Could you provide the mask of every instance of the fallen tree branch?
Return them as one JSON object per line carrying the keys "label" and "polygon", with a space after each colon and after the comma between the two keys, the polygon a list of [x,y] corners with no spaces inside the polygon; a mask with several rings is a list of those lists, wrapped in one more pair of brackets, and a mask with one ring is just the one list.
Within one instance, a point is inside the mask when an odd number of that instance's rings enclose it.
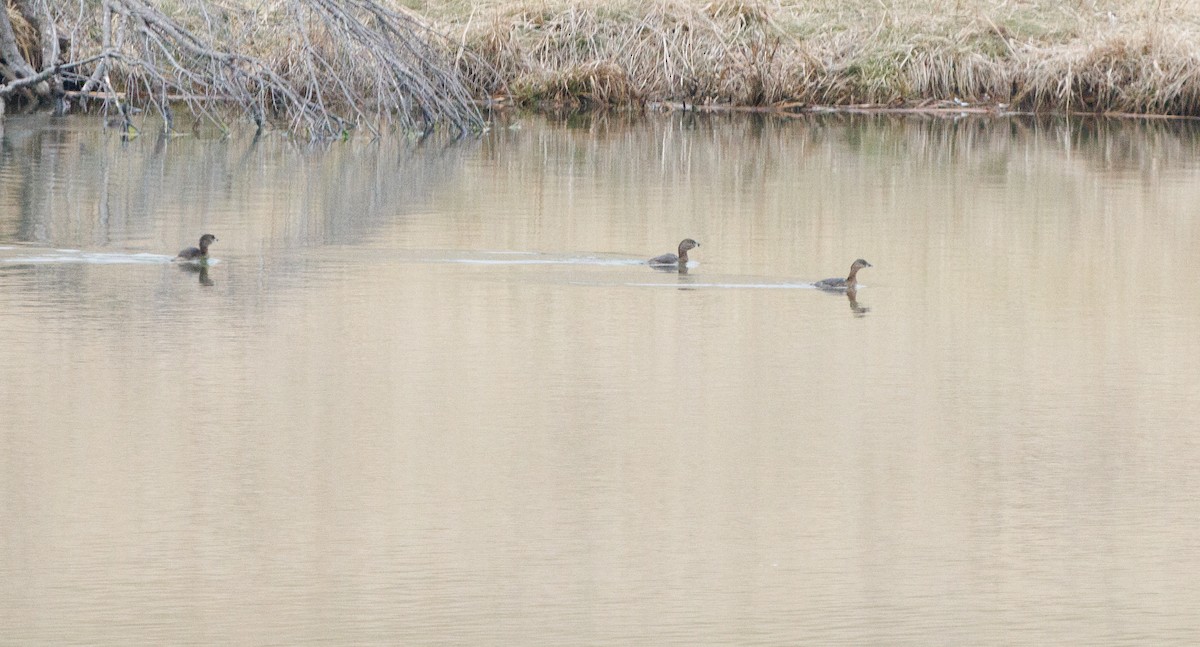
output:
{"label": "fallen tree branch", "polygon": [[[100,53],[81,55],[88,47],[71,42],[70,56],[81,57],[40,71],[13,68],[7,86],[0,86],[0,97],[35,87],[57,96],[88,97],[95,90],[158,110],[171,127],[172,103],[183,102],[193,114],[226,130],[230,119],[244,114],[260,128],[272,121],[315,139],[342,137],[359,126],[378,136],[389,123],[424,133],[440,125],[461,133],[482,129],[484,120],[475,99],[484,94],[459,68],[486,69],[486,64],[460,65],[462,58],[472,57],[405,9],[383,5],[380,0],[288,0],[210,11],[211,0],[197,0],[174,7],[170,16],[156,3],[146,0],[104,0],[90,9],[101,16],[100,29],[60,28],[51,21],[66,14],[47,0],[15,0],[37,15],[40,39],[57,38],[57,33],[92,34]],[[0,20],[0,56],[16,47]],[[263,24],[271,24],[272,47],[259,48]],[[59,56],[59,47],[42,45],[43,55]],[[79,22],[87,19],[84,2],[79,0]],[[118,101],[117,110],[127,116],[126,106]]]}
{"label": "fallen tree branch", "polygon": [[64,72],[88,65],[102,59],[108,58],[111,54],[106,52],[78,61],[53,66],[31,76],[24,77],[0,86],[0,98],[9,96],[18,90],[43,82]]}

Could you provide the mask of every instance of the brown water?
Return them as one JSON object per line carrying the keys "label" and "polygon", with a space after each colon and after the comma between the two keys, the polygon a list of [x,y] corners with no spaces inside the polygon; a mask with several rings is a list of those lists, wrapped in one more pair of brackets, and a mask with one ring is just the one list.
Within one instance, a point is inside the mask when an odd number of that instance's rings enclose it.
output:
{"label": "brown water", "polygon": [[[521,117],[469,142],[355,141],[311,148],[279,139],[119,138],[88,119],[7,118],[0,160],[0,645],[387,645],[1196,644],[1200,639],[1200,319],[1200,128],[1194,122],[830,117],[784,121],[666,116],[550,123]],[[637,260],[671,250],[685,236],[701,241],[688,274],[654,271]],[[810,289],[812,280],[844,274],[857,256],[871,261],[855,299]],[[207,231],[219,237],[205,273],[170,264],[169,256]]]}

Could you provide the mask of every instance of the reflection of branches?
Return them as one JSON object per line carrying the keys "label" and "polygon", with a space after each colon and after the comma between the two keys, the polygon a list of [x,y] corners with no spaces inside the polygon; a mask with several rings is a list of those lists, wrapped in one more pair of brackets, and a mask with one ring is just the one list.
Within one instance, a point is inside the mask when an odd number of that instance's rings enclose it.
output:
{"label": "reflection of branches", "polygon": [[[97,54],[83,55],[88,48],[71,40],[69,54],[82,60],[58,62],[59,48],[42,47],[50,59],[39,73],[31,66],[16,72],[8,85],[0,86],[0,97],[44,81],[59,82],[57,93],[62,96],[62,78],[82,84],[80,91],[67,94],[86,98],[101,89],[103,98],[117,100],[118,109],[128,122],[128,112],[119,99],[151,105],[163,114],[171,128],[171,104],[185,103],[193,113],[224,128],[230,110],[251,117],[260,128],[269,120],[280,120],[291,130],[319,138],[339,137],[358,125],[376,132],[389,122],[408,129],[427,130],[442,123],[460,132],[481,128],[482,118],[473,100],[479,89],[457,71],[451,42],[405,11],[384,6],[380,0],[286,0],[241,11],[211,4],[212,0],[190,0],[170,16],[149,0],[103,0],[98,9],[102,13]],[[59,40],[45,0],[19,0],[40,9],[42,39]],[[10,62],[11,42],[2,29],[8,21],[0,20],[0,56]],[[97,61],[95,69],[85,78],[74,70]],[[88,32],[77,27],[61,31],[79,37]],[[88,19],[82,1],[76,23]]]}

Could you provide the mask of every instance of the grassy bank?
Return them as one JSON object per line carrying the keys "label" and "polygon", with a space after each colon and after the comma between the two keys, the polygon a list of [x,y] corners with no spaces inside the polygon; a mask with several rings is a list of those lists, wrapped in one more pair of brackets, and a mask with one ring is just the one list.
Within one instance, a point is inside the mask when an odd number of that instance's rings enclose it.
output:
{"label": "grassy bank", "polygon": [[1200,3],[1184,0],[774,0],[665,0],[600,2],[593,0],[512,0],[482,3],[450,0],[408,4],[499,72],[507,85],[492,89],[523,105],[565,104],[636,105],[651,103],[798,108],[809,106],[918,106],[954,100],[1026,111],[1087,111],[1200,116]]}
{"label": "grassy bank", "polygon": [[129,105],[155,110],[170,122],[175,103],[223,127],[230,118],[273,124],[316,138],[337,138],[362,128],[376,134],[390,125],[423,132],[443,124],[462,133],[483,128],[482,101],[554,109],[602,106],[752,107],[796,111],[821,107],[939,107],[1041,112],[1092,112],[1200,116],[1200,3],[1193,0],[428,0],[195,0],[154,3],[144,0],[67,3],[31,0],[20,6],[48,8],[25,15],[12,4],[2,13],[17,41],[0,62],[0,102],[71,109],[67,102],[103,98],[106,112],[116,108],[130,128]]}

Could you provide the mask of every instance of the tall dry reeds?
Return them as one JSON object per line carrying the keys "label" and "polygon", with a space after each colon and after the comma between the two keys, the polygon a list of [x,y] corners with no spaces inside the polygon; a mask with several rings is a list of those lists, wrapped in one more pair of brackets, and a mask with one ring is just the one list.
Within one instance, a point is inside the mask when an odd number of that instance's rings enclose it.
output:
{"label": "tall dry reeds", "polygon": [[787,45],[783,35],[752,3],[728,1],[706,5],[670,1],[642,3],[566,3],[553,7],[543,3],[516,3],[496,7],[490,16],[477,16],[465,35],[466,44],[507,80],[507,88],[519,103],[557,102],[623,104],[670,100],[694,103],[721,101],[745,106],[821,97],[825,90],[818,61]]}
{"label": "tall dry reeds", "polygon": [[424,6],[448,32],[463,33],[463,41],[507,81],[507,90],[518,103],[630,105],[650,102],[735,106],[916,106],[938,101],[1009,105],[1013,109],[1044,111],[1099,111],[1200,115],[1200,4],[1181,0],[1084,1],[934,0],[851,0],[816,2],[805,0],[502,0],[466,9],[460,4],[430,2]]}
{"label": "tall dry reeds", "polygon": [[[122,107],[131,100],[170,115],[170,107],[184,101],[193,111],[223,126],[231,108],[261,124],[272,121],[315,137],[337,137],[357,128],[376,132],[390,124],[421,130],[444,123],[459,131],[482,127],[481,105],[498,97],[521,105],[551,107],[674,105],[803,109],[807,107],[905,107],[978,105],[1028,111],[1076,111],[1200,115],[1200,3],[1192,0],[483,0],[178,0],[9,0],[10,31],[0,30],[0,59],[19,48],[41,73],[86,85],[79,97],[98,90]],[[0,100],[19,92],[62,93],[63,84],[45,89],[33,72],[0,65]],[[47,45],[53,32],[64,40],[59,70],[48,61],[57,49]]]}

